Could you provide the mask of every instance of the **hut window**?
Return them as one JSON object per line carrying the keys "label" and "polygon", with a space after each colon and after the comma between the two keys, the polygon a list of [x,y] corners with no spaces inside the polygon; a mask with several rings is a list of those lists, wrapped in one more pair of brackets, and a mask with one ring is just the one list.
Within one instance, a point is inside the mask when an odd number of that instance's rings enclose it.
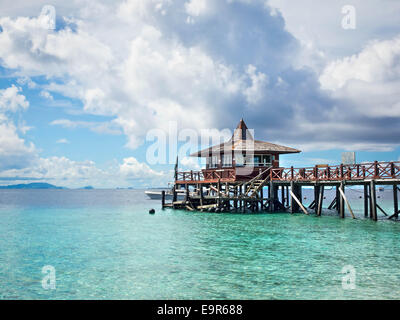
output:
{"label": "hut window", "polygon": [[244,166],[244,158],[242,154],[236,154],[235,156],[235,160],[236,166]]}
{"label": "hut window", "polygon": [[257,165],[261,164],[262,161],[261,160],[262,157],[258,155],[256,156],[254,156],[254,164]]}
{"label": "hut window", "polygon": [[207,160],[208,164],[210,168],[214,168],[218,167],[218,156],[210,156],[212,157],[208,157]]}
{"label": "hut window", "polygon": [[223,167],[232,167],[232,155],[230,154],[224,154],[223,157]]}
{"label": "hut window", "polygon": [[263,158],[263,164],[266,165],[271,164],[272,160],[271,162],[271,156],[269,155],[264,155]]}

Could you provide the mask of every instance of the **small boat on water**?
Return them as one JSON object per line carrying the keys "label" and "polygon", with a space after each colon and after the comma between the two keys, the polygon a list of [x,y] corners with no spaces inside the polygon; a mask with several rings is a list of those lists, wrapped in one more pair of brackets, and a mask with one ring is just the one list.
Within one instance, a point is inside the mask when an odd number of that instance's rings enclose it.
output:
{"label": "small boat on water", "polygon": [[[168,183],[168,188],[162,189],[160,189],[146,190],[145,193],[150,199],[155,200],[161,200],[162,198],[162,191],[165,191],[165,199],[168,200],[172,200],[173,198],[173,192],[171,186],[170,188],[170,183]],[[177,200],[183,200],[185,197],[186,191],[184,190],[177,190]]]}
{"label": "small boat on water", "polygon": [[379,192],[383,192],[385,189],[383,187],[379,187],[378,191],[379,189]]}
{"label": "small boat on water", "polygon": [[[162,191],[165,191],[165,199],[168,200],[172,200],[173,198],[173,194],[171,190],[146,190],[145,193],[150,199],[155,200],[160,200],[162,197]],[[184,194],[180,193],[179,192],[177,196],[178,200],[183,200],[184,198]]]}

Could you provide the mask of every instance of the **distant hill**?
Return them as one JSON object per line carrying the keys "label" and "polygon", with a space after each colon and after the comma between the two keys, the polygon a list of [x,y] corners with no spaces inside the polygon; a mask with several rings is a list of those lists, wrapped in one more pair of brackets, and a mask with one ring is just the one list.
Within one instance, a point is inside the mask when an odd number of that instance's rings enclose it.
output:
{"label": "distant hill", "polygon": [[0,189],[66,189],[63,187],[59,187],[51,184],[45,183],[31,183],[27,184],[20,184],[4,186],[0,186]]}
{"label": "distant hill", "polygon": [[79,189],[83,189],[88,190],[92,190],[95,188],[91,186],[86,186]]}

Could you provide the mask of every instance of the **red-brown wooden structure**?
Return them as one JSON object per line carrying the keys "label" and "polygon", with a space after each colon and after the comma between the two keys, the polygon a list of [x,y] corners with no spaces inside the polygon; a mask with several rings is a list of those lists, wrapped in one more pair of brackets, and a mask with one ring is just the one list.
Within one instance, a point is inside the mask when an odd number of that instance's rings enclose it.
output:
{"label": "red-brown wooden structure", "polygon": [[[328,185],[336,187],[336,197],[327,209],[336,209],[341,218],[345,218],[345,204],[354,219],[354,214],[345,195],[345,185],[364,185],[364,214],[374,220],[378,220],[378,209],[390,219],[397,218],[399,214],[398,201],[398,195],[400,180],[400,161],[384,162],[375,162],[345,165],[318,165],[313,167],[295,168],[283,168],[279,166],[279,155],[284,154],[299,153],[300,150],[254,139],[242,118],[235,130],[231,139],[227,142],[202,150],[191,155],[195,157],[205,157],[207,161],[206,168],[200,171],[179,172],[176,165],[174,192],[174,198],[171,204],[166,204],[163,197],[163,207],[183,208],[188,210],[242,212],[273,211],[290,209],[292,213],[301,211],[309,215],[309,211],[302,205],[302,186],[312,186],[314,190],[314,200],[309,207],[319,216],[322,212],[324,195],[324,187]],[[394,213],[390,216],[377,204],[376,191],[376,184],[393,185],[393,193]],[[185,201],[177,201],[177,192],[183,188],[185,193]],[[278,193],[281,189],[281,200],[278,200]],[[264,198],[264,187],[268,194]]]}

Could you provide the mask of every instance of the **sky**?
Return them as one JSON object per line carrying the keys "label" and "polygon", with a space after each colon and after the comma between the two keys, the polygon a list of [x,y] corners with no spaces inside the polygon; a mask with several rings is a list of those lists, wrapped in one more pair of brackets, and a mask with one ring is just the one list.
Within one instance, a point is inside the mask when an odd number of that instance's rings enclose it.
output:
{"label": "sky", "polygon": [[[0,185],[35,182],[45,182],[72,188],[90,185],[99,188],[163,186],[173,179],[174,160],[179,156],[179,168],[183,170],[199,169],[202,164],[187,155],[215,140],[227,138],[242,117],[258,139],[303,150],[300,154],[281,156],[281,166],[312,166],[316,164],[339,164],[343,151],[355,151],[357,161],[400,161],[400,153],[400,2],[396,0],[336,0],[326,1],[296,0],[134,0],[8,1],[0,0]],[[166,146],[166,151],[153,151],[157,135]]]}

